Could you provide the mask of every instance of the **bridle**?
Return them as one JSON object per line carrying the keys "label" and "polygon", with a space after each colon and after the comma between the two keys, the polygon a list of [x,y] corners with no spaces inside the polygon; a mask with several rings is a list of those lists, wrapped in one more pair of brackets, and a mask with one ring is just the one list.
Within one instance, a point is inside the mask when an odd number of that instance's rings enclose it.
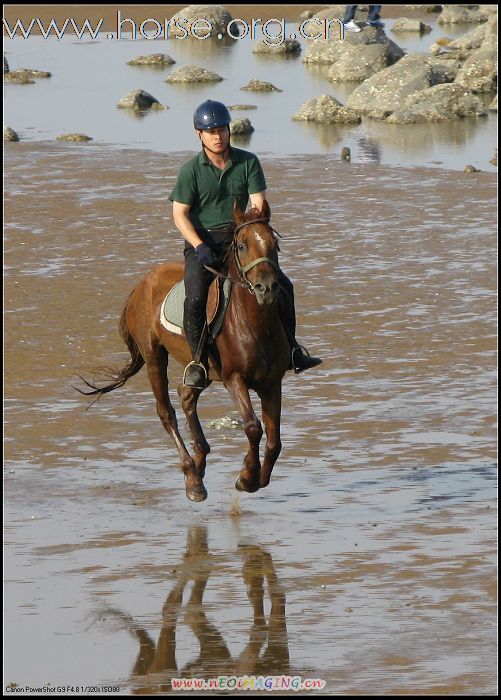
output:
{"label": "bridle", "polygon": [[[275,261],[268,257],[260,257],[243,266],[240,261],[238,253],[237,233],[246,226],[258,223],[265,223],[269,225],[269,217],[255,219],[239,224],[234,230],[232,243],[225,257],[225,260],[231,249],[233,252],[237,268],[241,280],[235,280],[217,271],[210,267],[205,266],[208,270],[220,277],[227,279],[234,284],[238,284],[248,290],[251,294],[255,294],[254,287],[247,277],[247,273],[257,265],[264,262],[269,263],[276,271],[280,271],[279,265]],[[271,230],[280,237],[284,237],[270,225]]]}
{"label": "bridle", "polygon": [[[254,287],[247,277],[247,273],[256,266],[262,262],[269,263],[276,271],[280,271],[278,264],[270,258],[266,257],[261,257],[254,260],[242,267],[238,254],[238,250],[237,235],[240,230],[246,226],[258,223],[265,223],[269,225],[269,217],[264,217],[239,224],[235,229],[232,245],[234,252],[234,256],[238,271],[244,283],[244,285],[250,293],[255,294]],[[271,230],[275,232],[275,230],[270,226]]]}

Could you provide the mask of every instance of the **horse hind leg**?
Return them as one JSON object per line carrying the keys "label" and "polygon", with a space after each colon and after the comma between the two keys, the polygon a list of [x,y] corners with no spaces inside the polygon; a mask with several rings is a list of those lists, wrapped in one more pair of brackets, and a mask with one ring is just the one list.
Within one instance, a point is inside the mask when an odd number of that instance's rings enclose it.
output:
{"label": "horse hind leg", "polygon": [[181,384],[178,388],[178,394],[181,400],[182,407],[186,417],[193,440],[195,453],[194,459],[198,475],[203,479],[206,467],[206,458],[210,451],[210,447],[205,437],[200,421],[197,410],[197,404],[201,391]]}
{"label": "horse hind leg", "polygon": [[167,432],[172,438],[177,447],[180,459],[180,465],[184,474],[187,499],[194,501],[204,501],[207,497],[207,492],[193,459],[189,454],[179,431],[175,411],[169,398],[167,369],[168,363],[168,352],[162,347],[158,347],[149,354],[146,359],[146,364],[149,380],[156,400],[157,412],[162,424]]}

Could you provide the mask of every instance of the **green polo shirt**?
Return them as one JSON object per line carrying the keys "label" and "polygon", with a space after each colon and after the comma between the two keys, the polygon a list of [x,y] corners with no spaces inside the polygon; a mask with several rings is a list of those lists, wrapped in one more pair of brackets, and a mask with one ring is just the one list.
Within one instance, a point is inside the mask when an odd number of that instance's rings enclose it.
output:
{"label": "green polo shirt", "polygon": [[213,165],[207,157],[204,150],[181,167],[176,184],[168,199],[190,206],[189,217],[195,228],[220,228],[233,223],[233,206],[235,199],[240,209],[245,212],[250,195],[266,190],[266,182],[259,159],[249,152],[230,146],[229,160],[223,171]]}

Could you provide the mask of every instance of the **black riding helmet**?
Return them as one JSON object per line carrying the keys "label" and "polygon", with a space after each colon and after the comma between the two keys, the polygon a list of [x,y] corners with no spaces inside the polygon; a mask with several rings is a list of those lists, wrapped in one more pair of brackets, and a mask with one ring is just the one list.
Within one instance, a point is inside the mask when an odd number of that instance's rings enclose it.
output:
{"label": "black riding helmet", "polygon": [[197,130],[212,129],[227,125],[231,122],[231,116],[227,108],[223,103],[209,99],[199,105],[195,111],[193,118],[194,128]]}

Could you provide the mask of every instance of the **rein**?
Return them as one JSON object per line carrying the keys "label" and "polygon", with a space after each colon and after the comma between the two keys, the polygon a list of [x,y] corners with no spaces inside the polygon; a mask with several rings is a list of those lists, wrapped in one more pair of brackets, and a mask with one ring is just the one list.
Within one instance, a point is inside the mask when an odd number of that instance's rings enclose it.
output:
{"label": "rein", "polygon": [[[238,254],[236,236],[239,231],[246,226],[258,223],[265,223],[269,225],[269,217],[257,219],[239,224],[234,231],[232,244],[226,253],[225,260],[231,249],[233,249],[236,265],[242,281],[233,279],[221,273],[206,265],[205,268],[217,276],[221,278],[229,280],[233,284],[237,284],[247,289],[251,294],[255,294],[254,288],[250,281],[246,278],[246,273],[262,262],[266,262],[272,265],[276,271],[280,271],[278,264],[270,258],[266,257],[261,257],[254,260],[244,266],[241,265]],[[271,230],[280,237],[283,238],[274,228],[270,226]]]}

